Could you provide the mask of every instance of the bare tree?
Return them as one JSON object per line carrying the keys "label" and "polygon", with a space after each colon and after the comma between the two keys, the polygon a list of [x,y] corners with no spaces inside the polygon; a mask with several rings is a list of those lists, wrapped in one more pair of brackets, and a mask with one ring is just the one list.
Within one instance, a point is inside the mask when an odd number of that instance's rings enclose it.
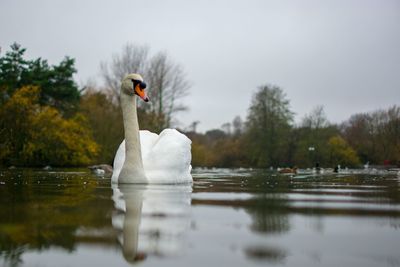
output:
{"label": "bare tree", "polygon": [[183,97],[187,96],[190,86],[188,82],[181,66],[173,62],[168,56],[166,52],[159,52],[150,59],[150,63],[146,74],[149,87],[149,95],[152,102],[151,109],[159,118],[163,118],[163,122],[160,122],[160,128],[170,127],[173,117],[176,113],[187,110],[187,106],[180,101]]}
{"label": "bare tree", "polygon": [[307,127],[313,129],[317,129],[327,127],[329,124],[325,113],[324,108],[322,105],[318,105],[308,114],[305,115],[301,123],[302,127]]}
{"label": "bare tree", "polygon": [[145,105],[140,102],[140,108],[154,115],[156,130],[160,130],[164,128],[169,127],[173,124],[174,116],[179,112],[189,109],[181,100],[188,95],[190,86],[185,73],[180,65],[173,62],[166,52],[159,52],[149,58],[149,47],[128,44],[124,46],[120,55],[113,55],[111,63],[101,63],[101,70],[107,89],[112,95],[114,100],[119,101],[120,80],[128,73],[136,72],[141,74],[148,85],[148,92],[151,103]]}
{"label": "bare tree", "polygon": [[200,123],[200,121],[193,121],[186,130],[186,131],[191,132],[189,131],[196,133],[197,131],[197,127]]}
{"label": "bare tree", "polygon": [[242,134],[244,129],[244,125],[242,120],[240,116],[236,116],[233,120],[232,124],[233,128],[233,134],[236,136],[238,136]]}
{"label": "bare tree", "polygon": [[356,114],[351,116],[350,119],[343,123],[342,127],[343,135],[352,147],[354,147],[362,161],[365,162],[369,161],[375,164],[381,164],[388,160],[393,164],[400,164],[400,106],[393,106],[385,110],[380,109],[372,112]]}
{"label": "bare tree", "polygon": [[222,132],[223,130],[227,135],[231,135],[232,132],[231,127],[232,129],[232,124],[229,122],[227,122],[221,125]]}

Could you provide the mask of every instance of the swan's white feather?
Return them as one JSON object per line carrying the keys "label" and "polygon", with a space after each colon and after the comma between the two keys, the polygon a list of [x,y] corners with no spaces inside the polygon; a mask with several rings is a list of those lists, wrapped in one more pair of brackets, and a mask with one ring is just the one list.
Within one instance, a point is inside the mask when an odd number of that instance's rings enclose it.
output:
{"label": "swan's white feather", "polygon": [[[191,140],[187,137],[174,129],[165,129],[159,135],[145,130],[140,130],[140,139],[144,171],[149,183],[160,184],[192,183],[191,168]],[[114,161],[112,180],[113,183],[117,183],[119,174],[125,161],[125,139],[120,145],[115,156]]]}

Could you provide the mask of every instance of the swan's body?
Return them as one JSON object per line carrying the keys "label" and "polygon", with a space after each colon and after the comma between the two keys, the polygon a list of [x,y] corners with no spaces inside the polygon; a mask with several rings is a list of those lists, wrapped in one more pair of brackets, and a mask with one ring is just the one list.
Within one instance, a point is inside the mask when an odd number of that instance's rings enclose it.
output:
{"label": "swan's body", "polygon": [[140,184],[155,183],[171,184],[178,183],[192,183],[192,177],[190,173],[191,169],[191,140],[176,130],[170,129],[166,129],[158,135],[147,131],[139,131],[136,106],[136,95],[140,96],[144,101],[149,101],[144,91],[145,85],[142,88],[143,80],[140,75],[134,74],[130,74],[122,80],[120,98],[124,124],[125,139],[120,145],[114,159],[114,169],[112,179],[112,183],[142,183]]}
{"label": "swan's body", "polygon": [[[192,178],[190,173],[191,169],[190,160],[191,162],[191,156],[190,152],[191,142],[186,136],[173,129],[165,129],[158,135],[149,131],[140,131],[140,138],[142,157],[144,172],[149,183],[165,183],[169,184],[178,183],[184,183],[191,182]],[[114,171],[112,177],[112,182],[117,183],[120,172],[125,161],[125,139],[120,145],[117,151],[114,161]]]}

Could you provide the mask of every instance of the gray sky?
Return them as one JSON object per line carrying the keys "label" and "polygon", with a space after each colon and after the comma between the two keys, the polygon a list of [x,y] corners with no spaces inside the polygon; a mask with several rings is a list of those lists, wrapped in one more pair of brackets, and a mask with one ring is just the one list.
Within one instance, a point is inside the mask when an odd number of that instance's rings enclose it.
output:
{"label": "gray sky", "polygon": [[180,115],[181,126],[185,126],[196,120],[200,120],[199,131],[218,128],[239,114],[244,120],[253,94],[259,85],[270,83],[282,87],[285,92],[298,121],[316,105],[324,105],[329,121],[341,122],[352,114],[400,104],[400,0],[386,0],[278,1],[227,1],[148,0],[144,1],[80,1],[76,0],[58,1],[1,0],[0,5],[0,45],[5,51],[14,40],[27,48],[28,57],[42,57],[49,60],[51,64],[58,63],[66,54],[76,59],[77,80],[81,85],[90,78],[101,84],[99,73],[99,62],[111,59],[111,54],[120,52],[123,45],[129,42],[149,45],[153,51],[166,50],[174,60],[183,66],[192,84],[191,94],[185,99],[191,111]]}

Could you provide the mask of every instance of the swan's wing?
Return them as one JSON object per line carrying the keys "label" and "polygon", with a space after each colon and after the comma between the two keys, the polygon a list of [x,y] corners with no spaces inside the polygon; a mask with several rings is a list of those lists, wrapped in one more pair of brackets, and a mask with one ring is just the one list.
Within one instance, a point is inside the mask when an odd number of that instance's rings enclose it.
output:
{"label": "swan's wing", "polygon": [[118,183],[118,177],[120,173],[125,160],[125,140],[123,140],[118,149],[114,159],[113,166],[113,172],[112,177],[111,179],[112,183]]}
{"label": "swan's wing", "polygon": [[147,130],[140,130],[140,139],[141,147],[142,159],[146,157],[156,142],[159,136],[158,135]]}
{"label": "swan's wing", "polygon": [[148,152],[143,158],[143,162],[146,175],[150,183],[167,183],[171,184],[176,183],[188,183],[192,182],[192,177],[190,173],[191,167],[191,140],[187,137],[174,129],[165,129],[160,134],[158,138]]}

